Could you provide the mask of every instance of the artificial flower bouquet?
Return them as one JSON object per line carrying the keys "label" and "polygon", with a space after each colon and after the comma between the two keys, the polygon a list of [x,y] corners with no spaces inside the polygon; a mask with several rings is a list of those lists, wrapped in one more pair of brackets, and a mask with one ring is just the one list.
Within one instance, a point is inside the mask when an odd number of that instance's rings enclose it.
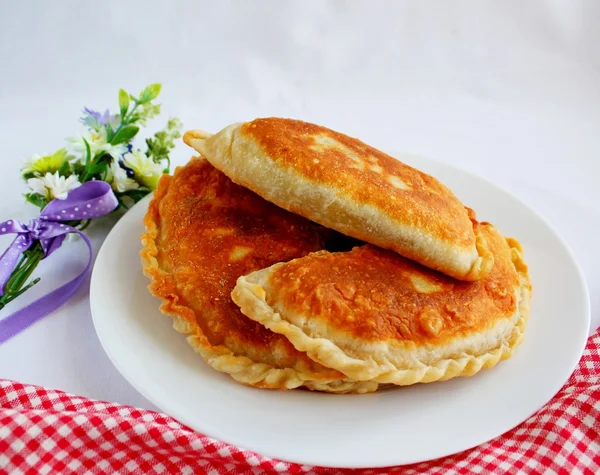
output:
{"label": "artificial flower bouquet", "polygon": [[[169,119],[165,128],[145,140],[145,147],[141,148],[133,143],[141,128],[160,113],[160,104],[154,103],[161,90],[161,84],[151,84],[136,97],[121,89],[118,96],[119,112],[112,115],[107,109],[103,114],[85,107],[81,121],[86,128],[81,136],[67,138],[67,146],[49,154],[36,154],[26,160],[21,172],[29,190],[24,196],[27,201],[41,209],[40,215],[26,224],[14,220],[0,221],[0,234],[17,234],[12,243],[0,257],[0,344],[65,302],[84,280],[91,264],[91,245],[83,232],[92,219],[104,216],[118,209],[126,210],[156,188],[161,175],[170,171],[170,153],[180,135],[181,123],[176,117]],[[40,278],[31,278],[39,262],[57,249],[69,233],[77,233],[87,243],[90,254],[90,260],[85,270],[70,282],[42,297],[26,307],[8,316],[2,316],[2,309],[37,283]]]}

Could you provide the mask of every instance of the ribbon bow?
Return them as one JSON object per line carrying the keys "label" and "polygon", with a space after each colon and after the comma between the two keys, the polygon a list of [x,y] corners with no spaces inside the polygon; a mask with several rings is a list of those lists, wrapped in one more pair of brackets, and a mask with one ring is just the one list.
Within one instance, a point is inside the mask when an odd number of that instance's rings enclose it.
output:
{"label": "ribbon bow", "polygon": [[4,295],[4,288],[17,264],[22,253],[28,249],[38,240],[41,244],[45,259],[61,246],[67,234],[76,233],[80,235],[88,247],[89,259],[85,269],[74,279],[0,321],[0,344],[26,328],[61,305],[74,293],[84,280],[91,266],[92,256],[92,247],[88,238],[75,228],[62,222],[91,219],[106,215],[117,207],[118,202],[108,183],[101,181],[91,181],[83,184],[69,193],[65,200],[54,199],[43,209],[38,218],[32,220],[27,225],[14,220],[10,220],[0,223],[0,234],[18,234],[11,245],[0,257],[0,296]]}

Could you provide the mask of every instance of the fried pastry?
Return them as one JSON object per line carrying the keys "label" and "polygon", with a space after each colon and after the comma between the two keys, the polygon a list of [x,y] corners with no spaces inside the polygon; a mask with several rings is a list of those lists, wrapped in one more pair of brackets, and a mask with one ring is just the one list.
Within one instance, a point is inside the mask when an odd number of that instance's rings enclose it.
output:
{"label": "fried pastry", "polygon": [[338,371],[324,367],[293,347],[284,336],[274,333],[244,316],[230,299],[230,294],[239,276],[281,261],[288,261],[323,248],[319,226],[277,207],[234,183],[205,160],[197,158],[176,170],[174,176],[163,176],[145,217],[146,233],[142,235],[143,248],[141,255],[145,273],[151,280],[150,293],[162,299],[161,310],[174,318],[174,329],[187,335],[188,342],[214,369],[227,373],[240,383],[265,388],[287,389],[302,386],[310,389],[334,392],[369,392],[377,389],[377,382],[354,382]]}
{"label": "fried pastry", "polygon": [[449,189],[431,176],[421,172],[358,140],[317,125],[290,119],[265,118],[246,123],[231,125],[214,135],[198,130],[187,131],[183,139],[235,182],[251,190],[278,206],[354,238],[394,251],[423,265],[461,280],[474,281],[484,277],[493,266],[493,256],[488,250],[485,239],[473,225],[474,218]]}
{"label": "fried pastry", "polygon": [[495,265],[486,277],[476,282],[461,282],[421,266],[394,253],[368,245],[357,247],[349,252],[332,253],[322,251],[259,271],[239,279],[231,296],[245,315],[289,339],[297,350],[305,352],[315,361],[338,370],[353,379],[405,385],[473,375],[483,368],[490,368],[509,356],[521,341],[528,315],[531,286],[519,243],[513,239],[504,238],[491,224],[476,224],[495,257]]}

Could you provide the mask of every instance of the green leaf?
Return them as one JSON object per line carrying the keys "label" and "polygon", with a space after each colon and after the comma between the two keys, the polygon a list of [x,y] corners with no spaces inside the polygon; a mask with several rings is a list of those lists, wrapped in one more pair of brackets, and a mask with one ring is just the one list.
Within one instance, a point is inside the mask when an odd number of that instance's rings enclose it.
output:
{"label": "green leaf", "polygon": [[156,83],[148,86],[142,91],[139,98],[139,102],[143,104],[149,102],[154,99],[160,94],[161,88],[161,83]]}
{"label": "green leaf", "polygon": [[129,125],[120,129],[114,136],[110,142],[113,146],[121,143],[126,143],[130,141],[139,131],[139,127],[131,125]]}
{"label": "green leaf", "polygon": [[104,174],[108,168],[108,164],[104,161],[103,160],[91,166],[88,172],[90,176],[94,176]]}
{"label": "green leaf", "polygon": [[70,176],[72,173],[72,169],[70,163],[66,160],[60,167],[58,170],[58,174],[61,176],[66,177]]}
{"label": "green leaf", "polygon": [[85,138],[83,138],[86,150],[85,163],[86,169],[88,168],[91,160],[91,152],[89,144]]}
{"label": "green leaf", "polygon": [[[130,206],[128,206],[122,198],[117,197],[118,206],[117,209],[123,208],[125,211],[129,210]],[[126,196],[123,198],[130,200],[128,201],[132,201],[131,199]]]}
{"label": "green leaf", "polygon": [[74,162],[72,165],[73,169],[73,173],[79,177],[80,181],[84,175],[86,170],[85,165],[78,161],[79,162]]}
{"label": "green leaf", "polygon": [[119,104],[121,117],[124,118],[126,114],[129,107],[129,103],[130,101],[128,93],[122,89],[120,89],[118,99],[119,97]]}
{"label": "green leaf", "polygon": [[[114,132],[111,125],[108,122],[107,124],[106,122],[105,127],[107,134],[107,141],[110,143],[114,135]],[[122,118],[121,119],[122,121]]]}
{"label": "green leaf", "polygon": [[27,202],[28,202],[40,208],[41,209],[45,207],[48,202],[43,196],[37,193],[28,193],[24,195],[24,196]]}

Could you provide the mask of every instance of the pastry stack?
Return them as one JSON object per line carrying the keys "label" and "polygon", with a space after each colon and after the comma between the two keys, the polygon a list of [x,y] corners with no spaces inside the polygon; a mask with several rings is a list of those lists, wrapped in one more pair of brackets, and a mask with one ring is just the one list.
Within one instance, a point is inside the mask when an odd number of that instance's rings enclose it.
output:
{"label": "pastry stack", "polygon": [[229,126],[214,135],[198,130],[187,131],[183,140],[200,154],[170,176],[163,176],[146,215],[141,256],[145,274],[150,278],[149,291],[162,300],[161,311],[174,318],[174,326],[213,369],[229,374],[235,381],[258,388],[283,389],[303,388],[334,393],[367,393],[389,385],[403,386],[472,375],[509,357],[522,340],[528,315],[531,286],[519,243],[502,235],[491,223],[478,222],[474,211],[464,206],[450,189],[432,177],[358,140],[318,125],[290,119],[266,118]]}

